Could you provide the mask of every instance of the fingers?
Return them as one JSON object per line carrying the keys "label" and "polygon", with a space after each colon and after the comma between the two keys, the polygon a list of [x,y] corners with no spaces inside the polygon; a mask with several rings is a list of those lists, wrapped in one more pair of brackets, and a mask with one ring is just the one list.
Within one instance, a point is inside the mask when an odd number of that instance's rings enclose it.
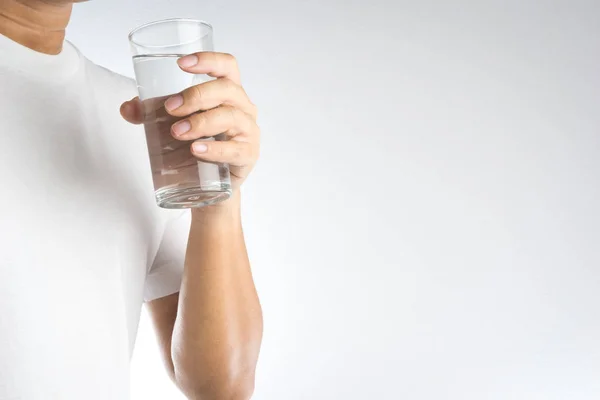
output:
{"label": "fingers", "polygon": [[241,82],[239,69],[236,58],[230,54],[211,52],[200,52],[183,57],[178,60],[178,64],[184,71],[196,74],[206,74],[212,77],[221,78],[228,78],[239,85]]}
{"label": "fingers", "polygon": [[240,110],[230,106],[221,106],[205,112],[195,114],[174,124],[171,128],[171,132],[174,137],[180,140],[192,140],[204,137],[214,136],[223,133],[228,137],[234,137],[239,135],[243,135],[249,138],[259,135],[259,128],[254,119],[249,115]]}
{"label": "fingers", "polygon": [[243,88],[228,78],[222,78],[188,88],[179,94],[173,96],[166,100],[165,107],[171,115],[179,117],[184,117],[199,111],[208,110],[224,104],[238,108],[247,113],[254,116],[256,115],[256,107],[252,104]]}
{"label": "fingers", "polygon": [[139,99],[139,97],[135,97],[135,98],[129,101],[125,102],[121,105],[120,112],[123,118],[127,121],[133,124],[141,124],[143,121],[143,113],[142,104]]}
{"label": "fingers", "polygon": [[252,143],[235,141],[204,141],[200,140],[193,143],[191,148],[194,156],[204,161],[222,163],[226,163],[231,165],[240,167],[253,165],[258,158],[258,145]]}

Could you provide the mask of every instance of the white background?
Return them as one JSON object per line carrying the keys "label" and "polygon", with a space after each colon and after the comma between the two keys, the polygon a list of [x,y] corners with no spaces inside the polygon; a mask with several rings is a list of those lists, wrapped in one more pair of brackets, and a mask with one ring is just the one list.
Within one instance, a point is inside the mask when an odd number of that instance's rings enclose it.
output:
{"label": "white background", "polygon": [[[244,192],[245,228],[265,316],[265,334],[255,400],[404,399],[448,399],[575,400],[600,398],[600,3],[596,0],[499,1],[309,0],[302,1],[236,0],[225,1],[103,0],[77,6],[68,36],[93,61],[124,74],[133,75],[126,35],[131,28],[150,20],[178,16],[202,18],[215,24],[217,48],[238,56],[247,90],[260,108],[264,142],[262,160]],[[147,318],[143,318],[132,368],[132,399],[181,399],[164,374]]]}

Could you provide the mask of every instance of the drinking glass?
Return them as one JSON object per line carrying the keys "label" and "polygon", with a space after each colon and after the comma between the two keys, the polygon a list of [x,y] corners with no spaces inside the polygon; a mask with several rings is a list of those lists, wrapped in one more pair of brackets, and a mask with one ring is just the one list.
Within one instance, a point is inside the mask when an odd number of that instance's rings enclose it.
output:
{"label": "drinking glass", "polygon": [[[213,51],[213,30],[211,25],[201,21],[189,19],[168,19],[145,24],[133,30],[129,36],[135,73],[140,99],[143,105],[145,134],[153,177],[156,201],[159,206],[165,208],[191,208],[214,204],[227,199],[231,196],[230,172],[227,164],[198,161],[191,153],[191,141],[176,140],[171,133],[171,126],[180,119],[169,115],[163,104],[170,96],[190,87],[213,79],[206,75],[192,74],[183,71],[177,64],[178,58],[193,53],[205,51]],[[201,140],[225,140],[223,134]]]}

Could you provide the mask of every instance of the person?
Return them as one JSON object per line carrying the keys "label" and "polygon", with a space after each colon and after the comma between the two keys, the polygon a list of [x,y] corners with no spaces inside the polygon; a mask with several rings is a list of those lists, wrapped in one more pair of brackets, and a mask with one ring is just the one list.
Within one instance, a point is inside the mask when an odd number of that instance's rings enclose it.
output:
{"label": "person", "polygon": [[189,148],[199,160],[231,163],[233,194],[225,203],[186,211],[161,209],[156,205],[142,124],[143,114],[133,81],[98,66],[82,56],[75,46],[64,39],[74,0],[1,0],[0,21],[0,165],[3,189],[0,198],[1,253],[0,272],[0,400],[126,399],[129,395],[129,363],[143,303],[147,304],[170,377],[188,398],[201,400],[246,399],[252,396],[256,364],[262,337],[262,313],[252,277],[242,231],[239,189],[258,158],[259,142],[256,108],[241,87],[239,69],[233,56],[214,52],[193,54],[178,60],[181,69],[191,73],[208,74],[218,79],[178,93],[165,103],[171,115],[182,118],[193,113],[187,133],[172,131],[177,139],[192,140],[224,132],[230,140]]}

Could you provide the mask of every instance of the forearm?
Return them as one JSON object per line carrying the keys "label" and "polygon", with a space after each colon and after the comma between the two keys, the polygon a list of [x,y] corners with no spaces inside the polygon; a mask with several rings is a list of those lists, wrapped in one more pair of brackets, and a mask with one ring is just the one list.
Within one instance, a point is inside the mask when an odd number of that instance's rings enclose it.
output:
{"label": "forearm", "polygon": [[194,210],[182,286],[180,291],[177,317],[173,333],[171,350],[177,382],[188,396],[204,399],[245,399],[252,390],[255,369],[262,336],[262,314],[252,277],[243,235],[239,207],[239,197],[234,197],[225,205]]}

